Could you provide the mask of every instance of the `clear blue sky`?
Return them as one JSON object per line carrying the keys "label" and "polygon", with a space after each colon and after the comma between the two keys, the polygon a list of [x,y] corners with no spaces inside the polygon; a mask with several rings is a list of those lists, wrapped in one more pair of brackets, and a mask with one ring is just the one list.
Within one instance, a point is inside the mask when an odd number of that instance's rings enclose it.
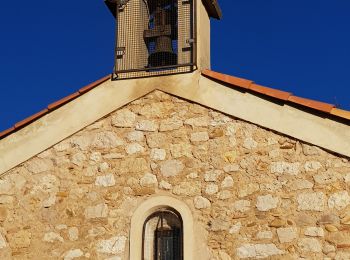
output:
{"label": "clear blue sky", "polygon": [[[336,104],[350,111],[350,0],[345,0],[219,0],[223,11],[223,21],[212,21],[212,70],[250,79],[260,84],[292,92],[296,95]],[[114,28],[114,21],[112,16],[104,5],[103,0],[62,0],[58,1],[2,1],[0,11],[0,90],[0,131],[10,127],[16,122],[41,110],[51,103],[77,90],[81,87],[110,73],[113,66]]]}

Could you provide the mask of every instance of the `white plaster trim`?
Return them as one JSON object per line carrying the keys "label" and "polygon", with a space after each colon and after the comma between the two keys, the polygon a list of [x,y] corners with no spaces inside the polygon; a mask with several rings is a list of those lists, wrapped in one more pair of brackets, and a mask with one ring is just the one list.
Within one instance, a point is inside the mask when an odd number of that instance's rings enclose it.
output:
{"label": "white plaster trim", "polygon": [[0,141],[0,175],[52,146],[119,108],[157,89],[197,103],[261,126],[346,156],[350,158],[350,126],[325,118],[314,115],[287,105],[279,105],[254,95],[241,92],[223,85],[200,75],[200,71],[196,72],[169,76],[105,82],[94,89],[39,119],[29,125],[5,138]]}
{"label": "white plaster trim", "polygon": [[131,223],[130,236],[130,253],[130,260],[138,260],[142,259],[142,238],[143,226],[147,218],[152,214],[165,207],[169,207],[175,209],[181,216],[183,223],[183,232],[184,260],[193,260],[193,253],[195,246],[193,237],[194,232],[193,225],[193,219],[191,211],[187,205],[183,202],[175,198],[167,196],[155,196],[157,197],[152,197],[141,204],[132,215]]}
{"label": "white plaster trim", "polygon": [[216,82],[201,75],[198,84],[188,89],[183,88],[181,85],[162,88],[160,90],[192,101],[214,109],[235,117],[264,127],[295,138],[343,155],[350,157],[350,126],[327,118],[323,118],[287,105],[280,105],[249,93],[239,91]]}

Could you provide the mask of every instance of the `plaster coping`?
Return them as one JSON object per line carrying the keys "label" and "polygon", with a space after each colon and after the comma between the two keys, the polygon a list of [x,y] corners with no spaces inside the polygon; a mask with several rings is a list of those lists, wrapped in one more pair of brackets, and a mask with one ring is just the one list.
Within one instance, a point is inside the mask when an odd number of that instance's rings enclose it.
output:
{"label": "plaster coping", "polygon": [[190,73],[159,77],[113,81],[107,81],[81,96],[46,115],[0,141],[0,174],[4,173],[93,123],[125,105],[155,90],[159,90],[219,111],[246,121],[295,138],[350,158],[350,126],[333,120],[312,114],[286,104],[278,104],[247,92],[243,92],[216,82],[201,75],[200,70]]}

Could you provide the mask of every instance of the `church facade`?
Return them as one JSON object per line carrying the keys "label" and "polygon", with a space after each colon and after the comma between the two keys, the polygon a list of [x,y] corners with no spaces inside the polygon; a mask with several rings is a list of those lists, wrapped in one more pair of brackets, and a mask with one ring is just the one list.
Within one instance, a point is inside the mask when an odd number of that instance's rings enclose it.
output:
{"label": "church facade", "polygon": [[[251,81],[206,70],[209,54],[203,43],[198,55],[198,69],[190,73],[144,78],[113,80],[107,77],[49,106],[47,110],[19,123],[0,135],[0,259],[35,259],[173,260],[288,259],[350,259],[350,113],[320,102],[300,98],[288,93],[257,85]],[[198,1],[201,12],[209,19],[205,6]],[[205,39],[209,33],[199,33]]]}

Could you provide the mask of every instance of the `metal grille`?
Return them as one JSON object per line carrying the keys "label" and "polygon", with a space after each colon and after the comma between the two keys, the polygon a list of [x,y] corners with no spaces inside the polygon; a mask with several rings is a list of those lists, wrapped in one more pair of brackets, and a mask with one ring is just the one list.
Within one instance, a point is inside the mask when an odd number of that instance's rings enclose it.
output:
{"label": "metal grille", "polygon": [[116,29],[116,39],[115,58],[114,79],[121,79],[165,75],[179,73],[190,72],[194,70],[196,65],[195,16],[195,0],[109,0],[115,5]]}

